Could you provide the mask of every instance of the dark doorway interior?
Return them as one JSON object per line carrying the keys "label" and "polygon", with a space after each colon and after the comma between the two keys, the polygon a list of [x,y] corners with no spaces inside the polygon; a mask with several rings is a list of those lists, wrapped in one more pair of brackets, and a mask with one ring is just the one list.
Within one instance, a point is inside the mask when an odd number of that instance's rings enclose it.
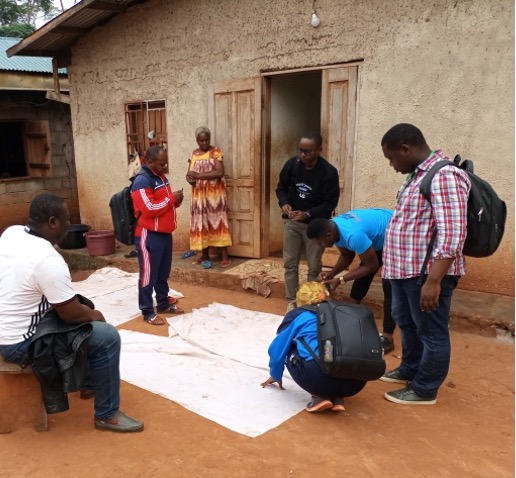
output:
{"label": "dark doorway interior", "polygon": [[320,130],[321,116],[321,92],[322,72],[319,70],[272,75],[268,77],[270,93],[270,175],[269,179],[270,189],[269,246],[269,256],[282,255],[283,243],[283,225],[280,211],[275,193],[280,171],[286,161],[297,154],[299,141],[302,134],[309,130]]}
{"label": "dark doorway interior", "polygon": [[24,151],[23,138],[23,122],[0,122],[0,179],[4,179],[27,176],[27,169]]}

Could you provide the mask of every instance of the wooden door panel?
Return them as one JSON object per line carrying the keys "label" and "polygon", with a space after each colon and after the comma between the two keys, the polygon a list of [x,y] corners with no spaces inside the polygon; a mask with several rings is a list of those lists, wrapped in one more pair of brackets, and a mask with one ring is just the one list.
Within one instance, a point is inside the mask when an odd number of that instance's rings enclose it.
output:
{"label": "wooden door panel", "polygon": [[[337,169],[339,173],[340,197],[335,214],[342,213],[352,208],[353,198],[355,158],[355,143],[358,75],[358,66],[342,67],[323,70],[322,79],[321,118],[321,130],[323,138],[323,149],[325,156]],[[322,259],[324,266],[333,267],[339,253],[336,248],[326,249]]]}
{"label": "wooden door panel", "polygon": [[225,175],[228,189],[229,221],[233,244],[229,251],[230,255],[254,258],[260,258],[260,174],[261,152],[261,82],[259,78],[236,80],[214,84],[209,91],[209,114],[213,143],[221,148],[224,154]]}
{"label": "wooden door panel", "polygon": [[321,128],[324,143],[323,147],[327,158],[339,171],[340,197],[336,212],[341,213],[351,209],[353,197],[354,160],[356,123],[358,66],[342,67],[323,70],[322,81]]}

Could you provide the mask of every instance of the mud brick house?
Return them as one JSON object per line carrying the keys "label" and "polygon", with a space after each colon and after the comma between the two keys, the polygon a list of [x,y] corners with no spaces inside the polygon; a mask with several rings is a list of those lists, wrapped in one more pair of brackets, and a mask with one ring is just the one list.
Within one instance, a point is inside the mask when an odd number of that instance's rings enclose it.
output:
{"label": "mud brick house", "polygon": [[[7,57],[6,50],[19,42],[21,39],[0,37],[0,232],[10,225],[26,223],[29,203],[35,195],[41,192],[51,192],[61,196],[67,200],[73,220],[78,221],[79,217],[70,106],[66,103],[47,98],[47,91],[54,92],[52,58],[30,57]],[[66,69],[60,69],[57,73],[64,91],[68,89]]]}
{"label": "mud brick house", "polygon": [[[431,147],[474,160],[477,172],[491,183],[510,207],[506,236],[501,248],[491,259],[469,260],[469,274],[460,283],[463,288],[514,295],[514,2],[510,0],[393,0],[388,2],[381,0],[83,0],[10,49],[9,55],[41,55],[54,57],[57,66],[68,68],[81,220],[98,229],[111,227],[109,197],[127,183],[127,163],[153,141],[166,145],[169,152],[169,176],[174,188],[186,188],[185,204],[179,211],[179,226],[174,238],[176,250],[188,248],[189,210],[189,187],[185,180],[188,157],[195,145],[194,130],[205,123],[213,130],[213,142],[223,148],[230,199],[230,218],[234,245],[229,253],[244,257],[266,257],[282,250],[282,225],[274,191],[280,169],[288,157],[296,154],[299,136],[308,128],[319,128],[324,136],[323,155],[339,169],[342,193],[338,209],[394,206],[397,189],[404,180],[391,169],[382,154],[379,140],[387,129],[398,122],[409,122],[421,127]],[[315,27],[310,23],[314,11],[321,22]]]}

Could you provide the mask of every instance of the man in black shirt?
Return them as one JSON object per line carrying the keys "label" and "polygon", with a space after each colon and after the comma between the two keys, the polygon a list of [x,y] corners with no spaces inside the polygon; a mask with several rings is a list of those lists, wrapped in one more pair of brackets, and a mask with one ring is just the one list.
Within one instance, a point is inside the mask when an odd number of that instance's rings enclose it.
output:
{"label": "man in black shirt", "polygon": [[282,210],[284,222],[283,253],[285,272],[285,287],[288,304],[287,311],[296,307],[295,298],[299,283],[299,262],[304,246],[308,268],[308,281],[317,281],[322,268],[322,258],[323,248],[306,237],[306,229],[309,222],[315,218],[330,218],[337,205],[340,193],[337,169],[327,162],[320,154],[322,146],[322,136],[317,132],[308,132],[301,137],[299,144],[299,155],[289,159],[280,172],[278,185],[276,189],[278,203]]}

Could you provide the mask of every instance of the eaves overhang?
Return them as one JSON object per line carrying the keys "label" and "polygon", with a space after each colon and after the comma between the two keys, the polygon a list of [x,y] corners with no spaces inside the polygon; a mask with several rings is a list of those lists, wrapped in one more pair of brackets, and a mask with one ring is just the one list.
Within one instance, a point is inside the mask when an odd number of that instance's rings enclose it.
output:
{"label": "eaves overhang", "polygon": [[58,59],[59,66],[66,66],[69,61],[71,47],[84,35],[97,26],[105,23],[117,15],[124,12],[133,5],[147,1],[145,0],[83,0],[48,22],[36,31],[6,51],[8,57],[15,55],[52,57]]}

